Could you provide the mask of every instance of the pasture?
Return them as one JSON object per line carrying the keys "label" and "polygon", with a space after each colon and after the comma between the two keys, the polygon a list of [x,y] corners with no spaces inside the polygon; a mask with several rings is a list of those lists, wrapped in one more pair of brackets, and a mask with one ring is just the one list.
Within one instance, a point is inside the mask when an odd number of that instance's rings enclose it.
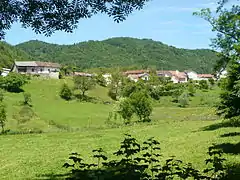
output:
{"label": "pasture", "polygon": [[[10,129],[11,134],[0,137],[0,179],[47,179],[50,175],[66,173],[67,171],[62,166],[67,160],[69,153],[74,152],[78,152],[84,156],[84,159],[91,160],[90,154],[92,149],[101,147],[109,154],[117,150],[125,132],[130,133],[141,142],[153,136],[160,141],[163,155],[163,159],[172,155],[186,162],[191,162],[196,167],[200,169],[204,167],[204,160],[206,159],[208,147],[214,143],[221,147],[228,162],[240,164],[240,151],[239,145],[240,139],[239,132],[239,128],[233,127],[216,116],[214,106],[218,100],[219,89],[217,89],[207,92],[197,92],[196,96],[191,99],[189,108],[181,108],[171,102],[171,98],[167,97],[162,98],[159,102],[154,102],[154,110],[151,119],[152,123],[144,123],[132,124],[128,126],[123,125],[120,119],[115,119],[108,120],[109,114],[115,109],[115,104],[93,103],[79,102],[75,100],[69,102],[62,100],[59,96],[60,87],[64,81],[71,81],[69,80],[63,80],[59,81],[53,80],[33,80],[23,88],[32,95],[33,108],[36,114],[36,118],[24,124],[19,125],[13,117],[19,108],[19,103],[23,98],[21,93],[15,94],[7,92],[5,100],[7,105],[8,119],[6,129]],[[107,88],[98,87],[87,94],[96,98],[100,101],[112,101],[107,95]],[[23,129],[33,131],[41,130],[44,133],[36,134],[13,134]]]}

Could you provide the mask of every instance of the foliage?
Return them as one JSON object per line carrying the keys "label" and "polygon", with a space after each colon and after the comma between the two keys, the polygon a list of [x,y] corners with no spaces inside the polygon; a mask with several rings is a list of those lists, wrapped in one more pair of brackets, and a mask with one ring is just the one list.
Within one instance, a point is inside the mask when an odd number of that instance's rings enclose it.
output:
{"label": "foliage", "polygon": [[224,91],[220,96],[221,100],[219,105],[218,108],[218,114],[220,115],[224,115],[225,118],[231,118],[240,116],[240,82],[240,64],[238,63],[233,63],[228,70],[227,81],[225,81],[224,90]]}
{"label": "foliage", "polygon": [[142,0],[134,1],[130,0],[120,1],[111,0],[105,1],[53,1],[49,0],[45,1],[25,1],[17,0],[15,1],[1,1],[0,8],[1,6],[0,12],[1,11],[4,21],[0,25],[0,40],[4,38],[5,31],[11,28],[11,25],[15,22],[20,22],[24,28],[31,27],[37,34],[42,33],[48,36],[52,35],[55,31],[59,31],[72,32],[76,28],[78,23],[80,19],[90,18],[94,15],[98,13],[102,13],[106,14],[114,19],[114,21],[119,22],[125,20],[127,16],[135,10],[141,10],[145,4],[149,0]]}
{"label": "foliage", "polygon": [[22,104],[23,106],[27,106],[31,107],[33,105],[31,104],[32,102],[31,94],[26,92],[24,92],[23,95],[24,99]]}
{"label": "foliage", "polygon": [[74,76],[73,80],[74,82],[74,87],[76,90],[80,90],[82,92],[82,96],[85,97],[85,93],[90,90],[94,88],[96,86],[96,82],[94,78],[93,77],[79,76]]}
{"label": "foliage", "polygon": [[240,37],[239,28],[240,15],[239,17],[240,10],[240,6],[237,2],[232,5],[231,8],[224,8],[225,1],[220,1],[220,5],[217,10],[213,13],[208,9],[204,9],[200,12],[195,14],[199,15],[210,23],[213,27],[213,31],[217,31],[217,37],[213,41],[213,47],[221,52],[219,53],[220,59],[217,64],[216,70],[220,71],[227,69],[228,73],[227,75],[227,79],[223,87],[223,92],[220,97],[221,101],[218,107],[218,114],[222,114],[226,118],[232,118],[236,117],[240,115],[239,96],[239,83],[240,77],[239,79],[240,66],[239,62],[240,58],[240,48],[239,41]]}
{"label": "foliage", "polygon": [[114,179],[124,179],[128,180],[133,179],[157,179],[161,180],[170,179],[186,179],[190,178],[195,179],[222,180],[228,175],[224,166],[225,159],[221,157],[223,152],[216,150],[213,146],[209,148],[209,152],[208,153],[210,157],[206,160],[206,164],[211,164],[204,171],[198,170],[194,168],[191,163],[184,163],[183,161],[175,159],[174,157],[169,158],[162,163],[160,158],[161,156],[160,151],[159,142],[153,138],[150,138],[141,144],[134,138],[130,135],[126,133],[125,139],[121,142],[120,149],[113,153],[116,159],[110,160],[105,154],[102,148],[97,149],[92,151],[93,153],[93,157],[96,159],[97,163],[86,163],[79,153],[71,153],[69,158],[72,162],[71,164],[67,162],[62,166],[71,169],[70,174],[68,177],[70,179],[78,179],[82,178],[87,180],[90,179],[103,179],[107,180]]}
{"label": "foliage", "polygon": [[0,72],[2,67],[9,68],[11,68],[12,67],[14,62],[13,62],[16,58],[19,62],[20,61],[32,60],[32,58],[28,53],[23,50],[22,50],[19,48],[12,46],[9,44],[5,42],[0,41]]}
{"label": "foliage", "polygon": [[97,84],[101,86],[106,87],[107,86],[107,82],[106,81],[102,74],[98,74],[96,78]]}
{"label": "foliage", "polygon": [[199,83],[199,88],[203,90],[205,90],[209,89],[208,82],[207,80],[200,80]]}
{"label": "foliage", "polygon": [[179,96],[178,100],[179,106],[184,108],[189,105],[189,102],[188,93],[185,92]]}
{"label": "foliage", "polygon": [[0,105],[0,124],[2,131],[2,135],[5,131],[4,128],[7,120],[7,116],[6,109],[5,105],[1,102]]}
{"label": "foliage", "polygon": [[212,78],[211,78],[207,80],[209,81],[207,82],[209,82],[211,86],[214,86],[215,82],[216,81]]}
{"label": "foliage", "polygon": [[123,76],[119,70],[116,70],[116,71],[112,73],[111,78],[111,83],[109,89],[108,95],[114,100],[118,100],[119,97],[121,93],[122,89],[124,85],[124,82],[125,80]]}
{"label": "foliage", "polygon": [[119,110],[118,112],[122,117],[125,121],[124,123],[127,124],[129,124],[132,117],[134,113],[134,107],[132,105],[131,99],[127,98],[125,99],[121,101],[120,100]]}
{"label": "foliage", "polygon": [[2,103],[4,99],[4,90],[0,88],[0,103]]}
{"label": "foliage", "polygon": [[[214,65],[215,65],[218,58],[215,52],[211,50],[201,49],[196,50],[180,49],[158,42],[148,39],[123,38],[121,37],[117,38],[114,38],[101,41],[93,41],[83,42],[72,45],[61,45],[51,44],[39,41],[30,41],[15,46],[26,52],[33,57],[41,61],[46,61],[46,59],[51,59],[51,61],[60,63],[61,64],[74,64],[77,68],[82,70],[92,68],[103,67],[108,68],[121,67],[122,71],[129,69],[145,69],[151,66],[155,66],[156,69],[173,70],[178,69],[179,71],[183,71],[187,69],[191,69],[199,73],[212,73]],[[107,72],[111,72],[110,68]]]}
{"label": "foliage", "polygon": [[71,100],[73,94],[72,91],[66,83],[64,83],[61,88],[60,92],[60,96],[63,100],[64,99],[68,101]]}
{"label": "foliage", "polygon": [[195,92],[196,94],[196,89],[193,83],[189,83],[187,87],[188,87],[188,93],[190,96],[194,96]]}
{"label": "foliage", "polygon": [[9,73],[8,76],[5,77],[0,79],[1,80],[0,83],[1,88],[2,88],[10,92],[20,92],[23,90],[21,89],[23,85],[24,85],[28,82],[28,78],[26,76],[16,73]]}
{"label": "foliage", "polygon": [[138,117],[139,119],[139,121],[150,121],[150,116],[152,112],[153,108],[151,102],[151,100],[147,93],[144,91],[139,91],[131,94],[130,99],[132,105],[134,109],[134,111]]}

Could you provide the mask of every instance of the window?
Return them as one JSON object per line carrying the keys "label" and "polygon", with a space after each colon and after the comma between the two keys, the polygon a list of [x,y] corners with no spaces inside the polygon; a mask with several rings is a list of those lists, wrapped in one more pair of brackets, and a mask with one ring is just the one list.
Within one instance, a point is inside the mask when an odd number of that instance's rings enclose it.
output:
{"label": "window", "polygon": [[32,68],[32,72],[34,72],[34,68]]}
{"label": "window", "polygon": [[50,72],[50,69],[48,69],[48,72]]}
{"label": "window", "polygon": [[40,71],[41,72],[44,70],[41,68]]}

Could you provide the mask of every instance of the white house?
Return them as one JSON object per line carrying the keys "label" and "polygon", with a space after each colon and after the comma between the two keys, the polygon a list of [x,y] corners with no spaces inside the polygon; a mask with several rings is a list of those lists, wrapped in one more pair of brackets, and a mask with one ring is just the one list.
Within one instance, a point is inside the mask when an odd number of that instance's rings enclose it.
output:
{"label": "white house", "polygon": [[15,61],[15,62],[13,66],[12,71],[15,72],[23,74],[27,74],[38,75],[45,77],[53,78],[57,79],[59,78],[60,66],[61,68],[60,64],[56,63],[47,62],[29,61]]}
{"label": "white house", "polygon": [[108,73],[102,75],[105,80],[105,81],[107,85],[111,84],[111,81],[112,75]]}
{"label": "white house", "polygon": [[11,70],[11,69],[6,68],[2,68],[1,75],[2,76],[4,77],[8,75]]}
{"label": "white house", "polygon": [[182,72],[180,72],[177,70],[175,71],[157,71],[157,75],[161,77],[170,77],[172,82],[175,83],[183,83],[187,82],[188,79],[186,73]]}
{"label": "white house", "polygon": [[185,72],[187,75],[188,79],[195,80],[200,80],[197,73],[193,71],[185,71]]}

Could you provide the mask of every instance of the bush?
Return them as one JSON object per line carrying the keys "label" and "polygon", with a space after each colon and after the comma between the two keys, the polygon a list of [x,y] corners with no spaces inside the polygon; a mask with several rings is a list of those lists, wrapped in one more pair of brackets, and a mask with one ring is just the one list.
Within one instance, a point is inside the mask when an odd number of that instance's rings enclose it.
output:
{"label": "bush", "polygon": [[180,96],[179,96],[178,100],[179,106],[184,108],[189,105],[189,101],[188,94],[186,93],[184,93]]}
{"label": "bush", "polygon": [[61,88],[60,95],[61,98],[67,100],[68,101],[72,99],[72,95],[73,95],[72,91],[68,86],[66,83],[64,83]]}
{"label": "bush", "polygon": [[188,91],[190,96],[194,96],[194,95],[196,92],[196,90],[193,84],[191,83],[192,84],[188,84]]}
{"label": "bush", "polygon": [[3,102],[4,98],[4,90],[2,89],[0,89],[0,103]]}
{"label": "bush", "polygon": [[205,90],[209,89],[208,82],[207,80],[203,80],[199,81],[199,88],[203,90]]}
{"label": "bush", "polygon": [[144,91],[141,91],[133,93],[132,94],[130,97],[131,103],[134,109],[134,111],[138,117],[139,119],[139,121],[150,121],[150,116],[152,112],[153,108],[151,102],[151,100],[147,93]]}
{"label": "bush", "polygon": [[23,105],[30,106],[30,107],[33,105],[31,104],[32,102],[31,94],[29,93],[23,93],[24,100],[23,101]]}
{"label": "bush", "polygon": [[[207,167],[202,170],[195,169],[191,163],[186,163],[173,157],[168,158],[165,160],[161,159],[160,144],[155,138],[150,138],[140,144],[135,138],[130,135],[126,134],[125,139],[121,142],[120,147],[112,156],[115,159],[109,160],[102,148],[92,150],[92,156],[95,160],[89,163],[86,163],[79,153],[74,152],[70,154],[69,159],[72,163],[66,163],[62,166],[72,170],[63,178],[75,180],[76,179],[92,180],[96,179],[101,180],[110,180],[114,179],[119,180],[125,180],[156,179],[160,180],[175,179],[197,179],[218,180],[229,179],[228,177],[232,175],[234,176],[233,168],[226,169],[225,160],[222,156],[222,152],[213,146],[209,147],[208,153],[209,157],[205,161]],[[55,178],[58,179],[59,175]]]}
{"label": "bush", "polygon": [[119,113],[125,121],[124,123],[127,124],[129,124],[132,117],[134,113],[134,107],[133,107],[130,99],[129,98],[122,100],[120,103],[119,111],[118,111]]}
{"label": "bush", "polygon": [[1,88],[2,88],[10,92],[21,92],[22,90],[22,86],[28,82],[28,77],[27,77],[24,75],[23,75],[16,73],[12,73],[12,72],[8,74],[9,75],[3,78],[1,78],[1,84],[0,82]]}

